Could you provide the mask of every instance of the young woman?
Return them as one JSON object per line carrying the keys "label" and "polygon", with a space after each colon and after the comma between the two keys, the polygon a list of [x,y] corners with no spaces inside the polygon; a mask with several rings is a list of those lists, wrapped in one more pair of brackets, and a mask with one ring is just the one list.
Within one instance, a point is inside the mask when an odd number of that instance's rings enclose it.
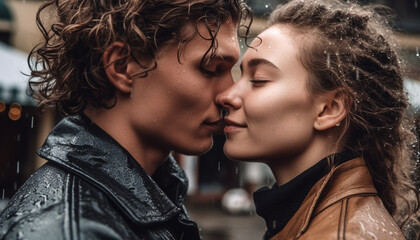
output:
{"label": "young woman", "polygon": [[[418,201],[409,198],[418,195],[406,172],[412,169],[410,159],[414,136],[403,122],[403,116],[408,104],[404,90],[400,62],[386,24],[373,8],[336,0],[316,1],[295,0],[277,8],[271,15],[268,28],[256,38],[244,56],[241,64],[242,76],[236,84],[218,96],[217,101],[227,109],[225,133],[227,137],[224,151],[232,159],[247,161],[259,161],[268,164],[277,180],[272,188],[262,188],[254,193],[257,213],[265,219],[267,227],[265,239],[404,239],[403,234],[398,224],[408,226],[413,213],[418,207]],[[407,229],[406,238],[415,238],[414,232]]]}

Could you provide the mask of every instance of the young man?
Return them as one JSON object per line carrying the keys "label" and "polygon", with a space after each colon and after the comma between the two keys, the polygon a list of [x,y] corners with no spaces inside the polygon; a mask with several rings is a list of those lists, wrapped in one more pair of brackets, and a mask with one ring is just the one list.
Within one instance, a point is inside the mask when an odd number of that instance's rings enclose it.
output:
{"label": "young man", "polygon": [[[212,135],[218,128],[221,117],[219,108],[215,103],[215,96],[233,83],[231,69],[239,57],[237,27],[248,14],[247,6],[239,0],[171,0],[151,1],[129,0],[122,1],[78,0],[49,0],[39,9],[37,21],[46,40],[31,53],[42,68],[33,70],[30,85],[33,96],[40,102],[40,107],[55,106],[58,112],[70,115],[57,124],[38,153],[49,161],[33,175],[15,195],[0,217],[0,239],[13,239],[23,237],[31,239],[200,239],[196,224],[189,218],[183,205],[188,183],[184,173],[169,154],[172,150],[186,154],[202,154],[212,147]],[[48,13],[54,12],[56,21],[48,32],[41,20],[48,8]]]}

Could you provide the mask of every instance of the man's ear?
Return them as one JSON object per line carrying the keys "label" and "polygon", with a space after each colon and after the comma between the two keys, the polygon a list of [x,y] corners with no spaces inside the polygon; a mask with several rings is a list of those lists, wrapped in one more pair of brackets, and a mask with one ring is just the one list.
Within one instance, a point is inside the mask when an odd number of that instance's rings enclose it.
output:
{"label": "man's ear", "polygon": [[114,42],[106,50],[103,55],[103,62],[105,70],[106,76],[107,74],[108,79],[115,88],[121,92],[127,94],[131,93],[132,79],[130,75],[127,70],[127,61],[119,61],[123,55],[121,50],[123,49],[124,43],[120,42]]}
{"label": "man's ear", "polygon": [[318,98],[316,102],[317,116],[314,125],[315,129],[321,131],[329,129],[333,127],[340,126],[341,123],[345,118],[348,112],[346,105],[346,101],[345,94],[340,90],[333,90],[316,97]]}

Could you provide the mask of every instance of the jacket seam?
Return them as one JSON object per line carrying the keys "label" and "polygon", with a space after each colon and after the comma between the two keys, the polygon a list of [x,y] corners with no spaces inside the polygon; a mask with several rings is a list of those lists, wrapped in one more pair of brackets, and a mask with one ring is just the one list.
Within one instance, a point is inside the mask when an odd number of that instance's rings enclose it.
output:
{"label": "jacket seam", "polygon": [[336,201],[332,202],[332,203],[327,205],[320,210],[314,214],[313,214],[312,218],[315,217],[321,213],[326,209],[332,206],[332,205],[336,204],[344,199],[347,199],[355,197],[372,197],[377,196],[377,193],[359,193],[355,194],[349,195],[343,198],[339,199]]}
{"label": "jacket seam", "polygon": [[[351,187],[353,188],[346,189],[346,192],[358,189],[365,188],[373,188],[373,186],[369,184],[365,185],[357,187]],[[341,194],[343,193],[341,192],[336,194],[335,194],[332,196],[324,200],[324,202],[327,202],[332,199]],[[362,193],[358,193],[350,195],[348,196],[352,196],[358,194],[373,194],[370,192],[366,192]],[[339,201],[338,199],[337,201]]]}
{"label": "jacket seam", "polygon": [[338,238],[336,239],[341,239],[345,240],[346,222],[347,214],[348,202],[348,198],[346,198],[342,200],[342,201],[339,220],[338,229]]}
{"label": "jacket seam", "polygon": [[64,224],[63,228],[65,237],[67,239],[73,240],[80,239],[78,232],[78,228],[77,224],[79,215],[77,213],[77,202],[75,198],[77,190],[78,190],[75,177],[73,174],[67,174],[66,178],[65,193],[65,204],[64,208],[65,214]]}

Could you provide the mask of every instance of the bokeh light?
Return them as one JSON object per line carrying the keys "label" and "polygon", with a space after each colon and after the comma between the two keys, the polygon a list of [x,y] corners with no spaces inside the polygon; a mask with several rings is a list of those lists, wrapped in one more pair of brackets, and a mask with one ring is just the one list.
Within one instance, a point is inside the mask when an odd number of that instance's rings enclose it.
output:
{"label": "bokeh light", "polygon": [[0,100],[0,113],[4,112],[6,108],[6,103],[4,101]]}
{"label": "bokeh light", "polygon": [[12,103],[10,106],[9,112],[8,115],[11,120],[16,121],[20,119],[21,117],[22,106],[20,104],[16,103]]}

